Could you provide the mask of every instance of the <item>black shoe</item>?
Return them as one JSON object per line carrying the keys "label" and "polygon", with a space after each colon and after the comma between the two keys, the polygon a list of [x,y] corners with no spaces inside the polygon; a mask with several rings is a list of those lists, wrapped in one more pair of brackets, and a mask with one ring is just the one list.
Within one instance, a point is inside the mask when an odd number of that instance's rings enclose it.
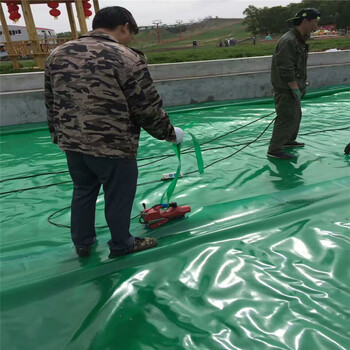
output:
{"label": "black shoe", "polygon": [[96,237],[95,239],[91,245],[87,246],[75,246],[75,248],[76,252],[79,257],[88,257],[90,254],[91,248],[97,241]]}
{"label": "black shoe", "polygon": [[81,247],[75,246],[75,248],[76,252],[79,257],[88,257],[90,254],[91,246],[79,246]]}
{"label": "black shoe", "polygon": [[109,254],[109,258],[113,258],[141,251],[149,249],[154,247],[157,246],[157,239],[148,237],[144,238],[135,237],[134,247],[126,251],[122,252],[112,252]]}
{"label": "black shoe", "polygon": [[268,152],[267,155],[269,157],[281,159],[287,159],[285,160],[292,159],[295,157],[291,155],[282,151],[277,151],[279,152]]}
{"label": "black shoe", "polygon": [[297,142],[298,141],[294,141],[290,142],[287,142],[286,145],[285,143],[283,147],[285,148],[290,147],[304,147],[305,145],[305,143]]}
{"label": "black shoe", "polygon": [[345,147],[344,152],[346,154],[350,154],[350,143]]}

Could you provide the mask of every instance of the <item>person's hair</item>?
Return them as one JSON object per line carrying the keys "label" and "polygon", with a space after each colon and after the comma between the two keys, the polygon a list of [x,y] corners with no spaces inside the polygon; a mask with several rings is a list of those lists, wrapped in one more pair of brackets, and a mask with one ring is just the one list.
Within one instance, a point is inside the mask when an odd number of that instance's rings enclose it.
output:
{"label": "person's hair", "polygon": [[97,12],[93,20],[92,26],[93,30],[100,28],[110,29],[112,30],[116,28],[120,25],[124,25],[129,22],[129,28],[132,33],[136,34],[140,31],[135,20],[131,13],[126,9],[122,7],[116,6],[112,7],[108,7],[104,8]]}

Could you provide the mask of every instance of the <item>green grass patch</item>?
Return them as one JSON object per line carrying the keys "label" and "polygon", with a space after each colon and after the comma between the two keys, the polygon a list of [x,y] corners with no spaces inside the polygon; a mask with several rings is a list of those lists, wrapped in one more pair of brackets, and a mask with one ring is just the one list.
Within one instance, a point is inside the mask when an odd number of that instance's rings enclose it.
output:
{"label": "green grass patch", "polygon": [[274,44],[265,44],[260,46],[258,50],[254,45],[243,44],[232,47],[201,47],[182,50],[175,50],[163,52],[151,52],[147,53],[148,63],[152,64],[159,63],[168,63],[192,61],[211,60],[258,56],[272,55]]}
{"label": "green grass patch", "polygon": [[246,32],[245,28],[240,21],[230,20],[232,21],[222,22],[220,20],[216,27],[209,27],[199,28],[195,30],[188,30],[182,33],[182,38],[180,41],[178,34],[170,33],[164,30],[161,30],[161,41],[173,40],[169,42],[164,42],[160,45],[157,41],[156,31],[154,30],[150,32],[142,32],[137,36],[133,46],[141,50],[155,50],[172,48],[188,46],[192,46],[192,41],[196,40],[200,46],[205,46],[209,44],[216,45],[220,40],[223,41],[228,38],[234,37],[239,40],[253,36],[251,34]]}
{"label": "green grass patch", "polygon": [[350,38],[349,36],[347,37],[338,37],[327,39],[314,39],[308,42],[310,45],[310,50],[315,52],[316,51],[324,51],[326,50],[335,48],[340,49],[350,49]]}
{"label": "green grass patch", "polygon": [[[258,41],[256,46],[250,41],[239,43],[235,46],[231,47],[217,47],[218,40],[216,35],[208,33],[202,35],[207,41],[197,39],[200,46],[196,48],[192,48],[192,41],[187,40],[171,43],[166,46],[151,46],[142,48],[147,55],[149,64],[168,63],[196,61],[224,59],[272,55],[276,42]],[[319,39],[309,40],[311,52],[323,51],[335,48],[343,50],[350,49],[350,37],[334,37],[336,38]],[[40,71],[35,67],[35,60],[22,60],[20,63],[20,70],[13,70],[11,61],[0,61],[0,74]],[[241,29],[240,35],[234,35],[237,40],[247,37],[247,33],[241,28],[243,28],[239,22],[236,27]],[[189,44],[189,48],[183,49],[176,48],[176,46],[185,46]],[[225,37],[228,32],[222,28],[221,34]],[[161,48],[167,50],[158,52],[153,50]]]}
{"label": "green grass patch", "polygon": [[[195,61],[208,60],[225,59],[245,57],[264,56],[272,55],[276,44],[276,42],[269,42],[263,41],[254,45],[250,42],[240,43],[232,47],[224,47],[220,48],[215,46],[207,46],[178,50],[173,50],[162,52],[154,52],[145,50],[148,58],[148,63],[152,64],[161,63],[169,63]],[[310,51],[314,52],[317,51],[323,51],[334,48],[343,49],[350,49],[350,37],[346,37],[342,38],[320,39],[310,40]]]}
{"label": "green grass patch", "polygon": [[14,69],[11,61],[0,61],[0,74],[19,73],[30,72],[39,71],[42,69],[36,68],[35,67],[35,61],[33,60],[20,60],[19,63],[20,69],[16,70]]}

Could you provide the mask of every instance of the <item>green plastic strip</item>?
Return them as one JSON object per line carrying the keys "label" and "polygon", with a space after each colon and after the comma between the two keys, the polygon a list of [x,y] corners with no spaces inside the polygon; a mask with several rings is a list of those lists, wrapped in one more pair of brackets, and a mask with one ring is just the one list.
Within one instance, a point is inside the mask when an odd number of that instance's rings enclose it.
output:
{"label": "green plastic strip", "polygon": [[[171,198],[174,191],[180,174],[181,168],[181,145],[174,145],[173,143],[173,148],[176,156],[177,156],[179,162],[175,176],[166,190],[163,194],[160,201],[162,205],[166,205],[165,204],[168,206]],[[164,204],[164,199],[166,196],[166,204],[165,202]]]}
{"label": "green plastic strip", "polygon": [[204,173],[204,164],[201,150],[200,145],[197,139],[192,133],[188,132],[192,138],[192,139],[194,146],[197,163],[199,173],[202,174]]}
{"label": "green plastic strip", "polygon": [[[178,165],[176,173],[173,179],[168,187],[161,197],[161,204],[168,207],[169,203],[174,191],[177,184],[181,169],[181,144],[179,145],[174,145],[173,143],[173,148],[176,156],[177,156],[179,162]],[[200,174],[204,174],[204,164],[201,150],[199,142],[193,134],[189,132],[186,132],[191,136],[193,143],[196,157],[198,170]],[[166,203],[164,203],[164,199],[166,196]],[[185,127],[183,128],[185,129],[189,127],[189,126]],[[192,125],[194,124],[193,122]]]}

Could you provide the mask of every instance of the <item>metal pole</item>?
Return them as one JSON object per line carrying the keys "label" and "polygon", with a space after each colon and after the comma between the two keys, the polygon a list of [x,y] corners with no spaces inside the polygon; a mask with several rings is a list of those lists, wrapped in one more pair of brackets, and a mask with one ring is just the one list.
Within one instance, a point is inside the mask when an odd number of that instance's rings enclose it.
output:
{"label": "metal pole", "polygon": [[179,26],[179,38],[181,39],[182,38],[181,31],[181,23],[183,23],[182,20],[177,20],[176,22]]}
{"label": "metal pole", "polygon": [[162,22],[161,20],[153,20],[152,23],[155,24],[156,24],[157,32],[158,43],[160,43],[160,29],[159,24],[163,23]]}

